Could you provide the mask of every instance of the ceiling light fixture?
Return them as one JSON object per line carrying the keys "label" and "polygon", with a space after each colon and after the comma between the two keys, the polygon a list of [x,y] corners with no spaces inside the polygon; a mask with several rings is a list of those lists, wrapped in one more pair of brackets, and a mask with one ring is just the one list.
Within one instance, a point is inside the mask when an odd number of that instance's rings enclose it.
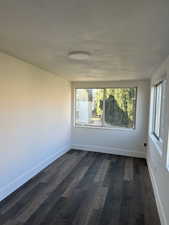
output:
{"label": "ceiling light fixture", "polygon": [[69,52],[68,56],[70,59],[79,60],[85,60],[89,59],[91,55],[90,52],[84,51],[73,51]]}

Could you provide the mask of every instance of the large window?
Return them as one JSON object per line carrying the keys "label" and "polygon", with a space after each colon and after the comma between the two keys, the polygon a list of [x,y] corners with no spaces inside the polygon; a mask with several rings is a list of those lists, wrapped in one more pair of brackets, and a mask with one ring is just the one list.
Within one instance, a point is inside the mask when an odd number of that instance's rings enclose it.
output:
{"label": "large window", "polygon": [[154,86],[154,109],[153,126],[153,133],[158,140],[161,136],[161,119],[162,103],[162,98],[163,86],[163,82],[162,82],[158,83],[158,84]]}
{"label": "large window", "polygon": [[136,113],[136,106],[137,88],[92,88],[88,89],[75,89],[75,126],[86,126],[107,127],[118,127],[133,128],[135,127]]}

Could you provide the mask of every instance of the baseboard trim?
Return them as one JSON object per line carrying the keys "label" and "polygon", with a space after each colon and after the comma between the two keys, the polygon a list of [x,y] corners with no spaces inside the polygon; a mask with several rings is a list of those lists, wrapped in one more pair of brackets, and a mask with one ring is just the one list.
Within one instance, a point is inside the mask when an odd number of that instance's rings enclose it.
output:
{"label": "baseboard trim", "polygon": [[156,180],[154,175],[153,172],[149,159],[147,157],[147,163],[150,176],[151,181],[153,188],[155,198],[158,211],[161,223],[161,225],[168,225],[167,222],[166,216],[165,215],[164,208],[162,202],[160,198],[159,192]]}
{"label": "baseboard trim", "polygon": [[132,151],[127,149],[123,149],[110,147],[104,147],[92,145],[82,145],[72,144],[71,148],[73,149],[77,149],[81,150],[97,152],[112,154],[119,155],[134,157],[141,158],[146,158],[146,152],[142,151]]}
{"label": "baseboard trim", "polygon": [[7,197],[9,195],[25,183],[40,172],[42,170],[45,168],[58,158],[60,157],[68,151],[70,150],[70,145],[67,145],[59,149],[53,154],[46,159],[41,162],[37,165],[24,173],[18,177],[16,178],[8,184],[1,188],[0,189],[0,201]]}

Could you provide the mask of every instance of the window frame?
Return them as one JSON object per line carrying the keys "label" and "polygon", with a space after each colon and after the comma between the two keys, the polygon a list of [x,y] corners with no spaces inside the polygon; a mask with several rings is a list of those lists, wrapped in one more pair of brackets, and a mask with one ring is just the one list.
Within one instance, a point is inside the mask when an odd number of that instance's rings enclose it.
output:
{"label": "window frame", "polygon": [[[161,131],[161,127],[162,123],[161,119],[163,104],[163,97],[164,89],[163,91],[164,87],[163,84],[164,80],[162,80],[160,81],[153,86],[154,91],[153,92],[153,115],[152,120],[153,118],[152,125],[152,133],[156,139],[158,141],[162,140],[161,133],[160,135]],[[160,84],[161,85],[161,89],[160,104],[160,114],[159,129],[159,136],[157,135],[155,131],[156,127],[155,128],[156,124],[156,119],[157,119],[156,117],[157,109],[156,105],[157,107],[157,88]]]}
{"label": "window frame", "polygon": [[166,167],[169,173],[169,130],[168,128],[167,142],[166,149],[167,147],[166,152]]}
{"label": "window frame", "polygon": [[[73,109],[74,115],[74,122],[73,124],[75,128],[83,128],[100,129],[110,130],[114,129],[119,130],[124,130],[131,131],[136,130],[136,124],[137,106],[138,92],[138,88],[137,86],[123,87],[119,87],[115,86],[117,87],[75,87],[74,90],[74,111]],[[122,127],[110,126],[110,127],[105,125],[105,113],[103,108],[103,116],[101,121],[102,121],[100,126],[87,124],[88,125],[81,124],[83,125],[77,124],[76,123],[76,90],[79,89],[103,89],[104,94],[103,95],[104,100],[103,101],[103,106],[104,108],[105,100],[105,95],[106,89],[121,89],[119,88],[123,89],[132,88],[136,90],[135,108],[134,121],[133,125],[135,125],[131,128],[126,127]]]}

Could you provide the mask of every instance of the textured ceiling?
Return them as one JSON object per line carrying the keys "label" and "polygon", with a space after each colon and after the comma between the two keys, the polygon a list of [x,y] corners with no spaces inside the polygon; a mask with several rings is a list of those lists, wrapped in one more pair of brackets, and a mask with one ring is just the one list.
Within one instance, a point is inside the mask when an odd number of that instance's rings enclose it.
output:
{"label": "textured ceiling", "polygon": [[[149,77],[153,69],[157,68],[160,64],[169,54],[169,0],[0,0],[0,50],[24,60],[56,74],[70,80],[112,80],[135,79],[144,79]],[[72,60],[67,57],[68,53],[77,50],[89,51],[92,55],[88,60],[80,61]]]}

